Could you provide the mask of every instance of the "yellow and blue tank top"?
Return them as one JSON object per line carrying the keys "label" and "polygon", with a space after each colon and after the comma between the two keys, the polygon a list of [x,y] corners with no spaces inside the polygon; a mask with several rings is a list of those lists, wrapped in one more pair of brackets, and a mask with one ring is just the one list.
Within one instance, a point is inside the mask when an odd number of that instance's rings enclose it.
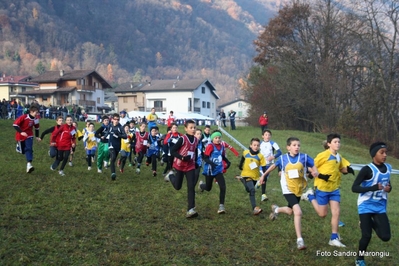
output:
{"label": "yellow and blue tank top", "polygon": [[245,150],[242,155],[244,158],[244,162],[242,167],[241,176],[247,178],[254,180],[254,181],[259,180],[260,170],[261,168],[266,166],[266,161],[264,157],[260,152],[256,154],[251,154],[250,150]]}
{"label": "yellow and blue tank top", "polygon": [[298,197],[300,197],[307,186],[307,181],[306,177],[307,167],[314,167],[314,161],[311,157],[306,154],[299,153],[294,156],[290,156],[287,152],[287,154],[280,156],[277,160],[275,164],[282,171],[280,181],[281,187],[284,194],[294,194]]}
{"label": "yellow and blue tank top", "polygon": [[314,181],[314,186],[319,190],[326,192],[332,192],[340,187],[341,179],[342,174],[340,170],[350,165],[350,163],[338,153],[336,155],[332,154],[330,150],[326,148],[326,150],[318,154],[314,160],[316,166],[319,172],[318,173],[331,175],[328,181],[316,177]]}

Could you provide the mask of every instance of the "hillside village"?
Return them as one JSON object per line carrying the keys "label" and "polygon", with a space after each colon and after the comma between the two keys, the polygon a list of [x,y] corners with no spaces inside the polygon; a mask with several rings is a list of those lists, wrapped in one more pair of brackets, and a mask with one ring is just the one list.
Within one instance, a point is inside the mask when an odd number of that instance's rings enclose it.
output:
{"label": "hillside village", "polygon": [[222,105],[218,105],[219,96],[215,87],[209,79],[173,79],[147,80],[143,82],[131,82],[122,84],[115,88],[94,70],[60,70],[58,71],[47,71],[36,77],[28,76],[9,76],[3,75],[0,79],[0,99],[3,99],[2,105],[7,106],[7,111],[2,117],[8,116],[16,110],[25,108],[34,102],[40,105],[42,117],[55,118],[60,109],[65,108],[79,120],[90,115],[98,115],[115,112],[119,112],[123,110],[128,112],[132,111],[146,113],[150,112],[151,108],[155,108],[156,112],[163,115],[171,111],[188,117],[192,114],[200,115],[206,120],[212,120],[217,119],[221,109],[231,110],[235,109],[238,119],[243,119],[247,116],[248,102],[238,99]]}

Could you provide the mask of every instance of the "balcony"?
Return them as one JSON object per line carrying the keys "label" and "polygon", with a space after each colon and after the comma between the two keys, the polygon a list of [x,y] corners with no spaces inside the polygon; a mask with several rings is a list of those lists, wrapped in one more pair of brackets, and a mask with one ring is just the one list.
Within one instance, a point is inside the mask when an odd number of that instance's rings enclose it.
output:
{"label": "balcony", "polygon": [[79,100],[77,101],[79,106],[88,107],[92,107],[96,106],[96,102],[95,101],[85,100]]}
{"label": "balcony", "polygon": [[[197,113],[201,113],[201,108],[199,107],[194,107],[194,111],[193,112]],[[188,107],[188,112],[192,112],[191,107]]]}
{"label": "balcony", "polygon": [[76,85],[77,91],[84,92],[93,92],[97,89],[93,86],[89,85]]}

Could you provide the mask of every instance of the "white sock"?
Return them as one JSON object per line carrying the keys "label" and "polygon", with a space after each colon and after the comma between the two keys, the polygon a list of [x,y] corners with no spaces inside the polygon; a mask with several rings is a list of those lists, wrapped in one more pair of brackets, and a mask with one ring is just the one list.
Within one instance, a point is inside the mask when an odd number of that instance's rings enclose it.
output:
{"label": "white sock", "polygon": [[279,207],[277,207],[274,212],[276,213],[274,214],[278,214],[278,211]]}
{"label": "white sock", "polygon": [[303,241],[303,238],[301,237],[299,238],[297,238],[297,242],[302,241]]}

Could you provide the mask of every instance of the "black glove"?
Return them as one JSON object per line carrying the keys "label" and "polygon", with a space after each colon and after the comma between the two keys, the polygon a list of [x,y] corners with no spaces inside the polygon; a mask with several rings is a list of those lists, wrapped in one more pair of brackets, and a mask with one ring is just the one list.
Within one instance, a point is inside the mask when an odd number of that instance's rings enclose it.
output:
{"label": "black glove", "polygon": [[212,170],[216,168],[217,166],[218,165],[212,162],[210,164]]}
{"label": "black glove", "polygon": [[307,174],[307,178],[312,179],[314,178],[311,172],[308,172]]}
{"label": "black glove", "polygon": [[328,175],[320,174],[319,173],[318,178],[325,180],[323,181],[328,181],[328,179],[329,179],[331,175]]}
{"label": "black glove", "polygon": [[347,168],[347,173],[349,173],[355,175],[355,173],[353,169],[353,167],[352,169],[349,165]]}
{"label": "black glove", "polygon": [[197,169],[201,166],[196,163],[195,165],[195,169]]}
{"label": "black glove", "polygon": [[188,161],[192,158],[191,157],[190,155],[185,155],[187,156],[182,156],[182,161]]}
{"label": "black glove", "polygon": [[231,162],[229,161],[226,162],[226,168],[225,166],[226,171],[231,165]]}

